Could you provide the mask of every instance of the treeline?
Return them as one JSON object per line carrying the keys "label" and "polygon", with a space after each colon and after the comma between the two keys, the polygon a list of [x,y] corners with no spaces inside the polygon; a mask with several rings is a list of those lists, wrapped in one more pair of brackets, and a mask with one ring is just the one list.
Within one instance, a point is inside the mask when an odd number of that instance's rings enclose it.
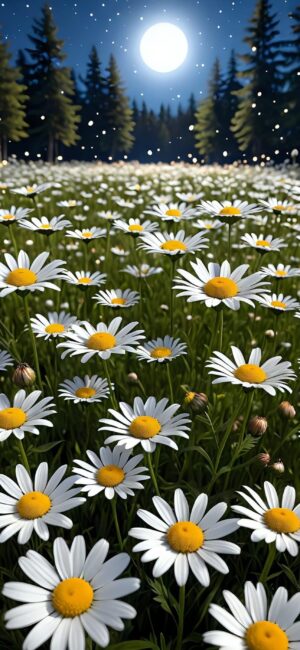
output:
{"label": "treeline", "polygon": [[115,58],[111,55],[107,69],[103,71],[96,47],[92,47],[88,60],[85,76],[77,78],[73,70],[66,66],[62,40],[58,38],[51,8],[45,4],[40,18],[35,19],[30,36],[30,47],[18,54],[16,66],[12,65],[7,43],[0,41],[0,160],[15,152],[20,157],[29,154],[32,159],[38,155],[52,161],[62,154],[64,159],[92,159],[114,160],[125,157],[142,161],[157,160],[203,160],[211,162],[229,162],[246,157],[248,161],[264,158],[283,160],[292,149],[300,148],[300,4],[291,14],[291,38],[284,42],[279,39],[279,21],[273,12],[270,0],[258,0],[244,40],[248,52],[241,55],[231,54],[227,71],[223,72],[218,58],[214,63],[207,96],[197,105],[193,94],[186,109],[179,107],[175,116],[169,107],[162,105],[158,113],[148,109],[144,102],[140,107],[134,101],[132,106],[125,90]]}

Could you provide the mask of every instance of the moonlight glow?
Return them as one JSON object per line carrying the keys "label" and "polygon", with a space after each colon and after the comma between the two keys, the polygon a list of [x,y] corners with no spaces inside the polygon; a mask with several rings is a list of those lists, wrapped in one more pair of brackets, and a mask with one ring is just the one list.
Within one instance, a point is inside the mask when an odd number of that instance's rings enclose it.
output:
{"label": "moonlight glow", "polygon": [[144,34],[140,43],[140,51],[143,61],[152,69],[161,73],[166,73],[174,70],[181,66],[187,56],[188,48],[188,43],[185,35],[182,30],[175,25],[171,23],[164,22],[155,24],[148,29]]}

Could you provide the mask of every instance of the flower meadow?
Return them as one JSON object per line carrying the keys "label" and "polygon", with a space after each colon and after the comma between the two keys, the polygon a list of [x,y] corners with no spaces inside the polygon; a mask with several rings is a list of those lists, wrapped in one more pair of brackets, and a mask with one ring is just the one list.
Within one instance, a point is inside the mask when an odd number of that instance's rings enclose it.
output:
{"label": "flower meadow", "polygon": [[0,352],[0,442],[1,446],[0,509],[1,586],[4,612],[0,640],[3,649],[95,650],[106,646],[113,650],[213,650],[300,650],[300,595],[298,549],[300,541],[299,462],[300,175],[297,166],[268,167],[113,164],[64,163],[57,165],[12,162],[1,167]]}

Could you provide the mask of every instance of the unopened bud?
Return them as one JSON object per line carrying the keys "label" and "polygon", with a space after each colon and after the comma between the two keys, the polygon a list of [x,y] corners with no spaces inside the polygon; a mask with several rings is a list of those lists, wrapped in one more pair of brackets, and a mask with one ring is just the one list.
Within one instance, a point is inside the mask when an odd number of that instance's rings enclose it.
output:
{"label": "unopened bud", "polygon": [[279,473],[283,473],[285,470],[285,468],[283,462],[280,460],[278,460],[270,466],[273,470]]}
{"label": "unopened bud", "polygon": [[287,401],[282,401],[279,405],[278,409],[281,415],[284,417],[288,419],[292,419],[296,416],[296,411],[293,405]]}
{"label": "unopened bud", "polygon": [[233,423],[232,428],[232,432],[237,432],[240,428],[241,425],[243,421],[243,416],[239,416]]}
{"label": "unopened bud", "polygon": [[138,383],[139,379],[137,374],[133,372],[129,373],[128,372],[127,379],[128,383],[133,384]]}
{"label": "unopened bud", "polygon": [[270,329],[269,329],[265,331],[265,336],[267,336],[269,338],[274,338],[275,334],[274,330]]}
{"label": "unopened bud", "polygon": [[260,436],[264,434],[267,430],[268,426],[268,422],[266,418],[262,416],[254,416],[249,420],[248,425],[248,429],[252,436]]}
{"label": "unopened bud", "polygon": [[267,466],[270,462],[271,459],[270,454],[265,452],[266,453],[261,453],[257,455],[257,460],[262,464],[265,466]]}
{"label": "unopened bud", "polygon": [[199,412],[202,410],[204,410],[208,403],[208,398],[206,394],[205,393],[187,392],[184,399],[184,404],[185,406],[189,406],[194,412]]}
{"label": "unopened bud", "polygon": [[19,363],[15,369],[12,376],[12,380],[15,385],[21,388],[28,387],[32,386],[36,380],[36,374],[34,370],[26,363]]}

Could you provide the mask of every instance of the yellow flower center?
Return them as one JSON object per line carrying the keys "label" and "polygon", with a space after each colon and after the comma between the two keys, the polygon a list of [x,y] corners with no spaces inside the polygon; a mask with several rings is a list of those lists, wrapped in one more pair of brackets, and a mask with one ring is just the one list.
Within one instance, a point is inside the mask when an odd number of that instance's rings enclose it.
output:
{"label": "yellow flower center", "polygon": [[246,633],[246,642],[249,650],[288,650],[289,644],[288,638],[285,632],[275,623],[267,621],[259,621],[249,626]]}
{"label": "yellow flower center", "polygon": [[111,464],[103,467],[98,470],[97,475],[97,480],[100,485],[107,487],[113,487],[118,485],[123,482],[125,477],[125,473],[123,469],[115,465]]}
{"label": "yellow flower center", "polygon": [[238,379],[243,382],[255,383],[259,384],[263,382],[267,379],[267,375],[262,368],[255,364],[243,364],[237,368],[234,372],[234,376]]}
{"label": "yellow flower center", "polygon": [[80,398],[87,399],[91,398],[92,397],[96,394],[96,390],[93,388],[87,386],[79,388],[75,391],[75,395]]}
{"label": "yellow flower center", "polygon": [[219,215],[224,216],[237,216],[241,215],[241,213],[240,209],[233,206],[225,206],[219,213]]}
{"label": "yellow flower center", "polygon": [[205,292],[209,297],[216,298],[220,299],[231,298],[237,295],[238,291],[238,285],[231,278],[221,277],[216,277],[210,280],[205,284],[203,288]]}
{"label": "yellow flower center", "polygon": [[93,235],[94,234],[90,231],[85,231],[87,232],[83,232],[82,235],[83,238],[91,238]]}
{"label": "yellow flower center", "polygon": [[156,418],[149,416],[137,416],[131,423],[129,429],[130,433],[136,438],[145,439],[151,438],[157,435],[161,431],[161,427],[160,423]]}
{"label": "yellow flower center", "polygon": [[93,589],[87,581],[81,578],[75,577],[71,578],[68,578],[60,582],[53,591],[52,596],[52,603],[57,612],[68,619],[82,614],[89,609],[93,601],[94,595]]}
{"label": "yellow flower center", "polygon": [[181,217],[182,213],[180,210],[176,209],[168,209],[165,214],[167,215],[165,216],[170,216],[174,217],[179,218]]}
{"label": "yellow flower center", "polygon": [[204,224],[204,227],[209,230],[209,229],[213,229],[213,225],[208,223]]}
{"label": "yellow flower center", "polygon": [[174,239],[175,240],[170,240],[163,243],[160,247],[161,249],[171,251],[181,250],[183,251],[187,250],[187,246],[182,241]]}
{"label": "yellow flower center", "polygon": [[0,410],[0,428],[7,430],[14,429],[19,427],[23,425],[27,420],[27,416],[23,409],[13,407],[9,407],[2,410]]}
{"label": "yellow flower center", "polygon": [[287,272],[284,270],[278,270],[277,269],[276,274],[279,277],[283,277],[287,276]]}
{"label": "yellow flower center", "polygon": [[15,219],[15,215],[13,215],[9,213],[6,214],[2,216],[4,217],[1,217],[5,220],[13,220]]}
{"label": "yellow flower center", "polygon": [[265,522],[270,529],[279,533],[294,533],[298,531],[300,527],[300,520],[296,513],[289,509],[285,508],[273,508],[264,513],[264,518]]}
{"label": "yellow flower center", "polygon": [[150,356],[153,358],[157,358],[157,359],[171,356],[172,355],[172,351],[170,348],[164,347],[158,347],[154,349],[153,349]]}
{"label": "yellow flower center", "polygon": [[167,540],[172,549],[180,553],[193,553],[203,546],[204,540],[204,534],[201,528],[194,523],[189,521],[181,521],[172,525],[167,532]]}
{"label": "yellow flower center", "polygon": [[33,186],[27,186],[26,189],[27,193],[31,193],[35,192],[35,187]]}
{"label": "yellow flower center", "polygon": [[90,284],[91,282],[91,278],[86,276],[87,277],[83,277],[78,280],[78,283],[81,284]]}
{"label": "yellow flower center", "polygon": [[116,297],[111,300],[111,304],[116,305],[122,305],[126,304],[126,299],[120,297]]}
{"label": "yellow flower center", "polygon": [[276,204],[278,205],[273,206],[273,210],[276,211],[280,211],[280,212],[285,210],[286,208],[285,206],[281,204]]}
{"label": "yellow flower center", "polygon": [[286,309],[286,305],[287,306],[285,302],[275,300],[271,302],[272,307],[284,309]]}
{"label": "yellow flower center", "polygon": [[17,268],[11,271],[10,271],[6,279],[6,283],[18,287],[25,286],[29,286],[36,283],[37,279],[37,275],[29,269],[25,268]]}
{"label": "yellow flower center", "polygon": [[52,334],[61,333],[65,331],[65,327],[63,324],[57,323],[52,323],[45,327],[45,332]]}
{"label": "yellow flower center", "polygon": [[42,230],[43,229],[50,229],[50,224],[45,224],[47,223],[41,225]]}
{"label": "yellow flower center", "polygon": [[142,226],[138,224],[133,224],[135,225],[131,225],[128,227],[129,231],[134,232],[134,231],[139,232],[143,231],[143,227]]}
{"label": "yellow flower center", "polygon": [[87,344],[87,348],[95,350],[104,351],[115,347],[116,343],[116,338],[111,334],[107,332],[97,332],[89,337]]}
{"label": "yellow flower center", "polygon": [[32,491],[24,495],[18,500],[17,505],[17,509],[19,513],[22,518],[30,520],[44,516],[51,508],[51,501],[48,495],[38,491]]}
{"label": "yellow flower center", "polygon": [[75,207],[76,205],[76,200],[69,200],[68,203],[69,207]]}
{"label": "yellow flower center", "polygon": [[257,246],[265,247],[269,247],[271,246],[270,242],[269,242],[265,240],[257,240],[256,243]]}
{"label": "yellow flower center", "polygon": [[196,393],[191,391],[185,394],[185,396],[184,400],[186,404],[188,404],[192,402],[195,397]]}

